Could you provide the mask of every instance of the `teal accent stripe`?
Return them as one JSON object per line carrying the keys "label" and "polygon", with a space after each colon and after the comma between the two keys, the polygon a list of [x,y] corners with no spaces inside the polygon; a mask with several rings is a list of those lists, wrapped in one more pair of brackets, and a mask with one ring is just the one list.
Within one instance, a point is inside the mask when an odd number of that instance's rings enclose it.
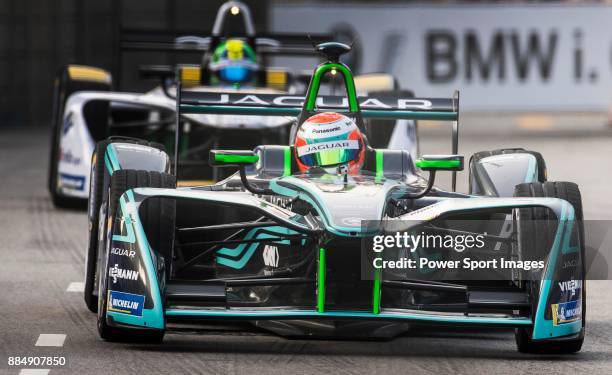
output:
{"label": "teal accent stripe", "polygon": [[144,264],[146,276],[145,286],[149,288],[153,301],[153,309],[143,309],[143,313],[142,317],[132,316],[125,314],[108,311],[106,317],[112,317],[116,323],[152,328],[164,329],[165,325],[164,312],[162,306],[161,294],[157,278],[156,268],[153,259],[154,256],[145,234],[137,212],[137,207],[132,190],[127,190],[121,198],[125,197],[125,204],[122,208],[127,215],[134,217],[133,226],[135,230],[136,248]]}
{"label": "teal accent stripe", "polygon": [[550,306],[548,302],[552,288],[553,282],[557,282],[554,278],[555,268],[559,254],[562,252],[566,252],[565,248],[569,246],[570,235],[574,224],[574,209],[569,203],[563,201],[558,227],[547,264],[544,277],[541,283],[539,299],[535,315],[532,339],[545,339],[570,335],[580,332],[582,325],[582,321],[580,320],[574,322],[561,324],[554,326],[552,320],[545,320],[545,312]]}
{"label": "teal accent stripe", "polygon": [[270,116],[286,116],[297,117],[301,112],[301,108],[283,107],[284,108],[276,107],[239,106],[215,105],[193,105],[181,104],[180,109],[182,113],[194,113],[217,114],[255,115]]}
{"label": "teal accent stripe", "polygon": [[106,149],[105,156],[105,164],[108,170],[110,175],[112,175],[114,171],[121,169],[121,167],[118,159],[113,145],[109,144]]}
{"label": "teal accent stripe", "polygon": [[[285,108],[275,107],[241,106],[205,105],[191,105],[183,104],[179,107],[182,113],[228,114],[245,115],[276,116],[287,116],[296,117],[300,115],[302,109],[289,107]],[[360,111],[364,118],[395,119],[435,120],[452,121],[457,120],[458,116],[457,112],[421,111],[391,110],[380,110],[364,109]],[[333,110],[340,113],[350,113],[346,111],[338,111],[335,109],[331,108],[327,110]]]}
{"label": "teal accent stripe", "polygon": [[349,318],[364,319],[387,320],[407,320],[427,322],[486,325],[509,326],[531,326],[531,319],[523,317],[498,317],[500,318],[477,317],[458,315],[451,316],[447,315],[430,315],[423,313],[418,313],[382,312],[378,314],[374,314],[369,312],[345,311],[335,311],[319,312],[312,310],[267,310],[263,311],[251,310],[200,310],[178,309],[166,309],[166,316],[196,317],[241,318],[246,319],[269,318],[295,318],[299,317],[312,318],[328,317],[333,318]]}
{"label": "teal accent stripe", "polygon": [[537,181],[537,162],[536,158],[532,155],[530,155],[529,162],[526,174],[524,179],[524,183],[535,182]]}
{"label": "teal accent stripe", "polygon": [[[261,243],[250,243],[245,253],[244,250],[247,246],[247,244],[243,243],[232,249],[230,248],[223,248],[217,251],[217,255],[221,255],[229,257],[236,257],[241,256],[241,258],[237,260],[230,259],[218,256],[216,259],[217,263],[235,269],[242,269],[249,261]],[[267,227],[265,228],[255,228],[248,232],[244,239],[249,240],[253,238],[260,239],[274,238],[278,235],[266,233],[259,233],[265,230],[282,235],[294,234],[298,233],[283,227]],[[290,240],[274,241],[274,243],[278,243],[286,245],[290,244]]]}
{"label": "teal accent stripe", "polygon": [[458,112],[423,111],[390,110],[379,110],[363,109],[361,112],[364,118],[396,119],[433,120],[454,121],[458,119]]}
{"label": "teal accent stripe", "polygon": [[132,245],[135,241],[135,236],[133,227],[133,223],[128,212],[126,207],[125,194],[123,194],[119,200],[120,204],[120,208],[122,213],[123,224],[127,233],[126,235],[113,235],[112,240],[114,241],[131,243]]}

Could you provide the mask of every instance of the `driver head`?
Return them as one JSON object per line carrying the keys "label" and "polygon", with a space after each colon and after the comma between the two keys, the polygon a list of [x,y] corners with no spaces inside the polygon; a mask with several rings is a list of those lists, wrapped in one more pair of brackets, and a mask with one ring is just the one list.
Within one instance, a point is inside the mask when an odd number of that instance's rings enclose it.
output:
{"label": "driver head", "polygon": [[212,55],[209,67],[210,71],[215,73],[221,84],[234,85],[239,85],[247,83],[253,80],[256,74],[258,67],[256,55],[251,46],[242,40],[238,39],[230,39],[218,45]]}
{"label": "driver head", "polygon": [[363,163],[365,146],[364,137],[354,121],[345,115],[333,112],[324,112],[312,116],[302,123],[296,135],[295,150],[299,170],[305,172],[314,168],[323,168],[329,173],[336,173],[345,170],[349,173],[356,173],[361,167]]}

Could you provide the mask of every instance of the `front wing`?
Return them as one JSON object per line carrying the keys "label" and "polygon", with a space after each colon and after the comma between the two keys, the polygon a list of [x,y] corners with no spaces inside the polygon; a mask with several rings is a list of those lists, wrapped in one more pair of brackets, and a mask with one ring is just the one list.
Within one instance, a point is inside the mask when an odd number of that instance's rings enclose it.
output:
{"label": "front wing", "polygon": [[[554,274],[560,266],[558,260],[569,249],[570,236],[574,223],[574,209],[568,202],[554,198],[486,198],[448,199],[405,215],[402,220],[430,220],[446,212],[497,208],[546,207],[554,211],[558,218],[558,227],[546,266],[537,301],[522,300],[515,295],[506,301],[487,301],[485,297],[474,296],[473,304],[484,303],[505,307],[508,313],[480,314],[451,311],[423,311],[381,308],[386,293],[381,293],[383,286],[375,280],[359,282],[359,286],[367,288],[371,303],[368,310],[331,308],[326,304],[326,279],[330,277],[325,258],[325,249],[312,249],[314,270],[303,274],[298,278],[257,276],[246,281],[239,278],[213,279],[201,283],[178,284],[167,277],[168,267],[160,266],[163,262],[149,243],[138,213],[139,207],[145,199],[153,197],[175,198],[193,203],[212,202],[236,208],[253,210],[278,226],[286,228],[293,234],[311,238],[321,235],[326,230],[311,223],[300,222],[288,211],[246,193],[188,189],[166,189],[138,188],[126,192],[120,199],[120,208],[112,228],[108,266],[109,299],[118,295],[128,296],[131,301],[116,299],[124,306],[132,307],[139,301],[143,303],[143,309],[108,309],[107,320],[109,324],[165,329],[167,322],[175,319],[240,320],[274,320],[319,319],[380,320],[464,326],[526,327],[532,329],[533,340],[572,337],[581,333],[582,319],[565,322],[559,321],[557,315],[547,317],[546,310],[552,309],[557,296],[553,295]],[[310,295],[299,299],[277,301],[271,305],[250,303],[242,305],[233,304],[238,288],[245,285],[257,287],[283,286],[285,291],[301,291]],[[533,306],[526,315],[512,313],[513,308],[522,309]],[[274,261],[274,255],[267,254],[269,260]]]}

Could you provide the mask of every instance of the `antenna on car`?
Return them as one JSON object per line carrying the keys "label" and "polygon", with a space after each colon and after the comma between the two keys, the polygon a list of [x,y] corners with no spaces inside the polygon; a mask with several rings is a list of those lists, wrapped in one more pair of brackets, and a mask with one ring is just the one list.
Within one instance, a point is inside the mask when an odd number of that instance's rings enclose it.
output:
{"label": "antenna on car", "polygon": [[307,37],[311,44],[313,48],[313,50],[317,51],[316,50],[317,46],[315,42],[313,40],[310,34],[307,34]]}

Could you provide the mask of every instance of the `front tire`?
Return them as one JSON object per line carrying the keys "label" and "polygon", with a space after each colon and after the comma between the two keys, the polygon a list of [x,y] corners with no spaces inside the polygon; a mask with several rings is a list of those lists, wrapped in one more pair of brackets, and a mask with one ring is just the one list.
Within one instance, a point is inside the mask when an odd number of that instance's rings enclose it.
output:
{"label": "front tire", "polygon": [[[515,338],[518,351],[523,353],[542,354],[568,354],[580,351],[584,340],[584,333],[586,321],[586,309],[585,254],[584,229],[581,195],[579,188],[575,183],[567,182],[534,182],[520,184],[515,187],[514,197],[546,197],[559,198],[567,201],[573,206],[575,213],[575,222],[578,227],[582,269],[582,333],[576,338],[561,340],[541,340],[535,341],[531,339],[532,333],[531,329],[520,328],[515,331]],[[556,220],[555,215],[545,208],[519,209],[521,240],[521,247],[534,252],[549,249],[556,229],[556,225],[548,225]],[[539,282],[529,282],[532,296],[539,296]],[[542,253],[537,255],[537,259],[545,259],[546,254]],[[534,301],[533,312],[538,302]]]}
{"label": "front tire", "polygon": [[[175,218],[175,202],[160,198],[150,198],[143,202],[140,211],[140,217],[150,246],[168,260],[172,253],[174,240]],[[162,343],[164,335],[164,330],[156,330],[136,328],[116,327],[109,325],[106,318],[107,312],[108,280],[107,276],[109,251],[110,244],[105,243],[103,248],[105,252],[104,260],[99,265],[98,321],[97,325],[99,334],[102,339],[110,341],[154,343]],[[174,176],[165,173],[133,170],[120,170],[113,173],[110,179],[110,185],[107,195],[105,221],[113,220],[119,206],[119,198],[128,190],[139,187],[176,188],[176,181]]]}
{"label": "front tire", "polygon": [[105,204],[103,191],[106,191],[110,183],[110,174],[106,169],[105,162],[106,152],[109,145],[113,143],[133,143],[147,146],[164,151],[163,145],[157,143],[134,139],[122,139],[114,141],[111,139],[98,142],[91,161],[90,184],[88,206],[88,244],[85,267],[86,267],[84,287],[84,298],[87,308],[94,313],[98,311],[98,299],[96,293],[97,268],[98,258],[99,232],[99,221],[100,207]]}

